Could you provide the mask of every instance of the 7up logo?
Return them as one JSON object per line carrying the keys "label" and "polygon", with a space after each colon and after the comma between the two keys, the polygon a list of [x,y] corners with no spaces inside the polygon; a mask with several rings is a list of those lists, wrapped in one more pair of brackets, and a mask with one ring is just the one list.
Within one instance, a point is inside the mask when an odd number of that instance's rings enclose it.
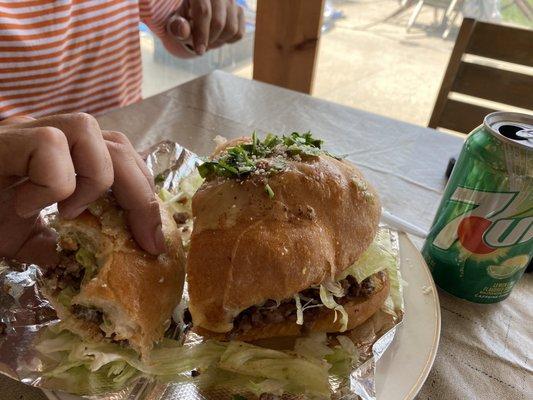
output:
{"label": "7up logo", "polygon": [[533,238],[533,216],[517,211],[528,199],[527,194],[522,196],[520,192],[485,192],[462,187],[457,187],[449,200],[472,205],[472,209],[448,222],[434,239],[433,243],[437,248],[448,249],[458,240],[465,249],[476,254],[488,254],[502,247],[507,247],[526,242]]}

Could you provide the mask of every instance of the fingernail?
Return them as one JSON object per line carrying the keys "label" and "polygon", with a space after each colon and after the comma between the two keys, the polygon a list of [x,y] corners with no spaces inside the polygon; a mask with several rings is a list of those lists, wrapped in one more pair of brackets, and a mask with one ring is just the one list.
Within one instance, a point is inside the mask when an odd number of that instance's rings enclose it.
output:
{"label": "fingernail", "polygon": [[197,47],[197,54],[201,56],[202,55],[205,53],[206,49],[206,45],[202,44]]}
{"label": "fingernail", "polygon": [[155,248],[158,253],[162,253],[166,252],[166,248],[165,239],[162,230],[162,226],[160,223],[156,228],[154,234],[154,242]]}

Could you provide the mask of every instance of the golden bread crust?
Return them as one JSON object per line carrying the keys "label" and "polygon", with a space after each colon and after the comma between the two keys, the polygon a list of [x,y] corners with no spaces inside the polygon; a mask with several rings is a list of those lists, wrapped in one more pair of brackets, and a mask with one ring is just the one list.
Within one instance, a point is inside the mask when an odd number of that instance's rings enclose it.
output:
{"label": "golden bread crust", "polygon": [[[381,208],[376,192],[365,180],[359,170],[348,162],[323,155],[319,157],[309,157],[302,161],[288,161],[288,169],[268,177],[268,183],[275,194],[273,200],[265,193],[265,181],[250,178],[240,181],[233,179],[216,178],[203,184],[193,198],[192,204],[195,221],[187,263],[190,302],[189,307],[195,325],[216,332],[229,332],[233,327],[233,318],[242,310],[270,299],[282,301],[311,286],[333,278],[356,261],[367,248],[376,234]],[[226,146],[236,144],[230,141]]]}

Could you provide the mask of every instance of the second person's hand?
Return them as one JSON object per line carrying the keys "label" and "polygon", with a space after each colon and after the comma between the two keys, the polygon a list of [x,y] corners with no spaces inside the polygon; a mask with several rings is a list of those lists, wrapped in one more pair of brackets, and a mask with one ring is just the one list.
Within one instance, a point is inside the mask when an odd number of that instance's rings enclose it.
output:
{"label": "second person's hand", "polygon": [[217,48],[227,43],[232,43],[242,38],[245,32],[245,16],[242,7],[236,4],[235,0],[183,0],[182,2],[171,18],[169,28],[173,36],[184,42],[191,40],[196,54],[201,55],[209,49]]}

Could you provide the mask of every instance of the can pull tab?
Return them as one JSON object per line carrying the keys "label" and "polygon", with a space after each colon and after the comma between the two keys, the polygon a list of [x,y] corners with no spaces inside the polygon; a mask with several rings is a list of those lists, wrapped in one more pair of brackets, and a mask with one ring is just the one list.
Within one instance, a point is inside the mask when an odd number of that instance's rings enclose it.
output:
{"label": "can pull tab", "polygon": [[533,129],[524,129],[517,132],[516,131],[516,136],[517,136],[523,140],[528,140],[528,142],[533,142]]}
{"label": "can pull tab", "polygon": [[533,129],[523,129],[515,133],[518,139],[519,137],[519,140],[526,141],[528,147],[533,147]]}

